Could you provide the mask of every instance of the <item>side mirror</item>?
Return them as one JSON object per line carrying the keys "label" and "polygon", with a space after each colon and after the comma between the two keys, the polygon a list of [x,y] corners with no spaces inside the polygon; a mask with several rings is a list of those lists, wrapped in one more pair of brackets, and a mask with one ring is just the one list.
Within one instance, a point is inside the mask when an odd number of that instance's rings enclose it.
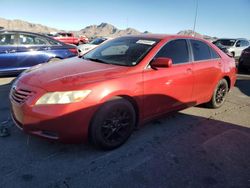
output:
{"label": "side mirror", "polygon": [[150,65],[152,65],[150,66],[154,69],[160,68],[164,68],[171,67],[172,65],[172,59],[170,58],[161,57],[157,58],[153,59],[153,60]]}

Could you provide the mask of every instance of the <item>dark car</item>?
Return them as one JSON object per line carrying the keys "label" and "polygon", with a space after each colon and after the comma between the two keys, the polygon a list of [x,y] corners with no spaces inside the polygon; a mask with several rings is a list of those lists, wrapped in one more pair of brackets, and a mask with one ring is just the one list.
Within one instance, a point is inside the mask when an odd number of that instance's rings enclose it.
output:
{"label": "dark car", "polygon": [[243,51],[239,59],[238,67],[239,71],[243,71],[250,70],[250,47],[249,47],[244,50]]}
{"label": "dark car", "polygon": [[62,43],[44,35],[29,32],[19,31],[11,31],[1,30],[0,33],[0,76],[11,75],[16,75],[32,66],[39,64],[58,60],[76,56],[78,53],[76,47],[74,46]]}

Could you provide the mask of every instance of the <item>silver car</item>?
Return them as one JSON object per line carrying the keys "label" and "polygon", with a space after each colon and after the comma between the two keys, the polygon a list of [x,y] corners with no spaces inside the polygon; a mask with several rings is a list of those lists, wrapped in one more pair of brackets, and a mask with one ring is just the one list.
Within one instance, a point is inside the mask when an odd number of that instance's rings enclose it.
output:
{"label": "silver car", "polygon": [[246,39],[240,38],[238,39],[229,38],[225,39],[219,39],[213,42],[215,45],[220,46],[222,45],[223,46],[227,48],[228,52],[232,54],[232,56],[237,58],[238,57],[240,56],[243,50],[250,46],[250,42]]}

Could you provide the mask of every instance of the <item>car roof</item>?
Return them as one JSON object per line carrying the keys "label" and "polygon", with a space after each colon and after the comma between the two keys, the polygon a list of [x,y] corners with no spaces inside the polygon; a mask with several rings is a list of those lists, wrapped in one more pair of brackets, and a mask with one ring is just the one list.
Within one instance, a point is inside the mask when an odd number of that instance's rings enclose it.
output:
{"label": "car roof", "polygon": [[3,29],[5,30],[0,30],[1,33],[24,33],[29,34],[40,35],[40,36],[49,38],[51,37],[49,37],[43,33],[39,33],[26,31],[18,30],[7,30]]}
{"label": "car roof", "polygon": [[30,31],[15,30],[8,30],[2,29],[4,30],[0,30],[0,33],[20,33],[31,34],[36,35],[47,38],[48,39],[52,40],[59,43],[63,45],[68,45],[66,44],[65,44],[57,40],[53,39],[53,38],[41,33],[29,32]]}
{"label": "car roof", "polygon": [[124,37],[141,37],[147,39],[145,38],[153,39],[151,38],[158,39],[163,39],[178,38],[186,38],[197,39],[201,39],[199,38],[187,35],[180,35],[174,34],[176,35],[164,34],[140,34],[138,35],[127,35]]}
{"label": "car roof", "polygon": [[218,38],[220,39],[216,39],[219,40],[249,40],[245,38]]}

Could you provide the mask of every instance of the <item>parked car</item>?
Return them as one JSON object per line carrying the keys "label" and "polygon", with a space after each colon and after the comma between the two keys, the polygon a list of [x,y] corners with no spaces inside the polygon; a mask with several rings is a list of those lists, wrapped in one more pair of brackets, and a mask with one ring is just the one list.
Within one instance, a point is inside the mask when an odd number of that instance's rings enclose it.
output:
{"label": "parked car", "polygon": [[52,37],[57,40],[65,43],[70,44],[78,45],[88,43],[88,39],[87,37],[82,35],[83,36],[78,37],[74,36],[74,34],[73,33],[65,32],[61,32],[57,33]]}
{"label": "parked car", "polygon": [[92,50],[81,58],[77,57],[61,61],[55,64],[47,64],[23,74],[12,86],[10,96],[12,116],[15,123],[20,129],[27,133],[41,137],[66,142],[86,141],[90,139],[96,146],[106,149],[113,149],[124,143],[129,137],[135,128],[147,121],[169,112],[183,109],[192,106],[205,103],[212,108],[217,108],[222,106],[229,90],[235,85],[236,73],[235,61],[213,45],[201,39],[186,36],[172,35],[157,35],[149,34],[145,35],[127,36],[114,39]]}
{"label": "parked car", "polygon": [[243,51],[239,59],[238,67],[239,71],[246,71],[250,69],[250,47],[249,47],[244,50]]}
{"label": "parked car", "polygon": [[217,47],[225,53],[231,57],[233,57],[233,55],[228,51],[227,47],[224,46],[219,43],[215,45],[217,46]]}
{"label": "parked car", "polygon": [[78,54],[77,50],[75,46],[65,44],[57,41],[46,36],[34,33],[21,31],[9,31],[5,30],[0,32],[0,76],[11,75],[16,75],[32,66],[43,63],[48,62],[56,61],[58,60],[76,56]]}
{"label": "parked car", "polygon": [[80,56],[84,55],[84,54],[93,49],[99,45],[112,39],[114,38],[108,37],[99,37],[101,38],[97,38],[93,40],[89,43],[87,44],[83,44],[78,46],[78,51]]}
{"label": "parked car", "polygon": [[241,54],[243,50],[249,46],[250,46],[250,42],[246,39],[219,39],[213,42],[216,46],[220,48],[220,46],[222,46],[226,47],[228,52],[232,54],[232,56],[238,58]]}

